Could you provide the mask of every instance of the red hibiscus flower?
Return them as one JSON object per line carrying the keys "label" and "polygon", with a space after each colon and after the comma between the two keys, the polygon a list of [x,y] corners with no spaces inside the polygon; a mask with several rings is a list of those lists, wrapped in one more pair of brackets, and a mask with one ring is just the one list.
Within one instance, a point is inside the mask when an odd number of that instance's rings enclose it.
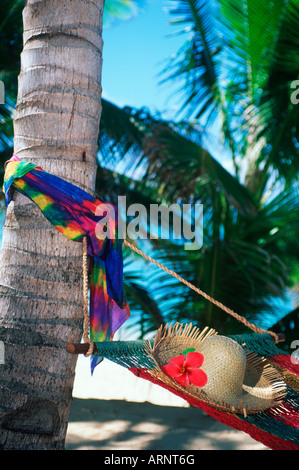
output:
{"label": "red hibiscus flower", "polygon": [[172,378],[178,383],[186,387],[191,384],[192,384],[198,387],[203,387],[207,382],[207,376],[204,371],[200,369],[204,361],[204,357],[201,353],[195,352],[188,352],[186,356],[184,354],[173,358],[169,360],[169,364],[161,367],[162,371],[167,375]]}

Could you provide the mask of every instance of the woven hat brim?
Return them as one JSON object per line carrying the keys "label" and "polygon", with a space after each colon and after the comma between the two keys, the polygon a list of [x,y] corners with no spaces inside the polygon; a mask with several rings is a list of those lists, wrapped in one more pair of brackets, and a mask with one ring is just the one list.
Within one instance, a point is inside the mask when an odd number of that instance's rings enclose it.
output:
{"label": "woven hat brim", "polygon": [[149,371],[153,377],[160,380],[173,389],[188,396],[204,402],[218,409],[235,413],[252,414],[271,408],[276,407],[281,403],[286,393],[286,385],[281,375],[266,359],[261,357],[250,351],[246,351],[246,365],[244,381],[242,388],[242,392],[236,396],[231,396],[229,401],[211,399],[207,393],[202,389],[193,385],[186,387],[179,384],[173,379],[165,374],[161,368],[168,363],[169,359],[181,354],[185,349],[192,348],[199,352],[201,344],[205,339],[213,335],[217,335],[216,331],[207,327],[201,331],[196,327],[191,324],[185,326],[177,323],[173,326],[166,325],[158,330],[156,334],[153,347],[149,342],[147,350],[155,364],[155,368]]}

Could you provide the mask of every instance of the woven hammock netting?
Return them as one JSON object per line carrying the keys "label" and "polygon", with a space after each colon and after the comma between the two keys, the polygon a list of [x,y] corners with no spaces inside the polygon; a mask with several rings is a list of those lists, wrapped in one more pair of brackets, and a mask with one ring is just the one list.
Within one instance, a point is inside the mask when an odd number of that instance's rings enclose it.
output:
{"label": "woven hammock netting", "polygon": [[253,438],[273,450],[299,450],[299,362],[278,348],[273,342],[272,338],[266,334],[253,334],[236,335],[230,337],[259,356],[266,358],[283,376],[287,387],[287,393],[283,401],[278,407],[269,409],[246,417],[241,414],[235,414],[215,408],[208,404],[179,392],[157,378],[153,378],[149,371],[155,366],[146,351],[146,342],[141,340],[137,341],[107,341],[95,343],[96,355],[110,360],[128,369],[137,376],[150,381],[164,388],[186,400],[192,406],[203,409],[206,413],[222,423],[248,434]]}

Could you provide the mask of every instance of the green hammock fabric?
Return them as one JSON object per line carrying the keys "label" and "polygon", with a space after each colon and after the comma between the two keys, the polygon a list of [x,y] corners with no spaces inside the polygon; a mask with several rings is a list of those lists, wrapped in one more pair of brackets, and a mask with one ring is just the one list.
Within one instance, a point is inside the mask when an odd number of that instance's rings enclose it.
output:
{"label": "green hammock fabric", "polygon": [[147,371],[155,366],[145,349],[146,341],[116,341],[95,343],[96,352],[95,354],[110,360],[128,369],[137,376],[150,381],[185,399],[193,406],[201,408],[219,421],[231,427],[244,431],[256,440],[262,443],[271,449],[278,450],[299,450],[299,362],[278,348],[268,334],[245,334],[246,335],[229,336],[243,346],[260,356],[266,357],[283,375],[287,386],[287,394],[282,403],[277,409],[269,409],[246,417],[213,408],[205,403],[185,395],[171,388],[158,379],[154,379]]}

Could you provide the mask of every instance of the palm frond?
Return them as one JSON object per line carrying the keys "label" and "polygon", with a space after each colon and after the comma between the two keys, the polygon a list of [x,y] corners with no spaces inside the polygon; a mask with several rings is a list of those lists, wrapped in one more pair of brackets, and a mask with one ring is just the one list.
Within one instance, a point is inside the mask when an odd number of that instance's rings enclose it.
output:
{"label": "palm frond", "polygon": [[15,104],[11,97],[10,93],[5,92],[5,104],[0,104],[0,150],[5,148],[7,146],[12,146],[13,132],[13,119]]}
{"label": "palm frond", "polygon": [[183,45],[174,58],[171,58],[164,72],[166,80],[179,80],[182,84],[182,89],[185,90],[186,99],[183,104],[182,109],[186,110],[197,119],[204,116],[207,121],[215,117],[215,113],[221,105],[222,99],[219,81],[220,77],[220,63],[218,59],[218,55],[222,48],[221,41],[215,32],[213,15],[211,11],[211,3],[207,0],[182,0],[179,2],[172,2],[173,8],[169,9],[171,16],[175,18],[171,20],[171,24],[180,25],[181,28],[189,29],[188,38]]}
{"label": "palm frond", "polygon": [[149,284],[146,283],[142,275],[142,266],[131,258],[130,253],[128,255],[125,250],[124,277],[124,286],[127,299],[129,303],[132,314],[135,318],[132,319],[134,324],[138,324],[140,328],[139,335],[142,338],[146,336],[149,332],[157,329],[160,325],[164,323],[164,315],[154,296]]}
{"label": "palm frond", "polygon": [[115,168],[116,164],[123,160],[128,159],[127,165],[124,163],[124,170],[133,165],[135,167],[142,163],[143,157],[142,145],[144,137],[150,132],[150,127],[157,120],[145,109],[136,109],[129,107],[121,108],[102,98],[102,112],[100,126],[99,142],[100,162],[103,165]]}
{"label": "palm frond", "polygon": [[[257,0],[243,0],[241,3],[234,0],[218,0],[221,14],[220,20],[225,33],[225,39],[226,53],[231,64],[235,64],[233,73],[238,75],[234,79],[238,83],[238,77],[243,77],[239,84],[244,86],[246,83],[248,96],[253,103],[259,95],[267,77],[273,60],[273,54],[278,38],[279,29],[283,18],[285,14],[285,9],[288,1],[272,0],[266,0],[262,3]],[[244,93],[244,87],[242,91]]]}
{"label": "palm frond", "polygon": [[22,48],[22,30],[23,26],[22,21],[22,11],[25,4],[25,0],[1,0],[0,40],[0,79],[4,81],[6,91],[16,95],[17,91],[17,78],[20,68],[20,55]]}
{"label": "palm frond", "polygon": [[202,196],[194,189],[199,187],[199,180],[203,175],[224,191],[232,204],[239,209],[249,213],[255,210],[255,203],[246,188],[214,159],[206,149],[201,146],[200,132],[194,130],[190,123],[181,122],[175,123],[153,117],[147,110],[136,110],[128,107],[121,109],[107,101],[103,100],[103,106],[99,141],[101,157],[100,163],[103,167],[109,161],[110,168],[115,167],[117,163],[121,162],[123,171],[135,169],[139,166],[143,166],[144,173],[142,177],[143,183],[147,185],[154,185],[157,189],[160,199],[166,198],[170,201],[175,201],[179,198],[187,203]]}
{"label": "palm frond", "polygon": [[[186,201],[192,201],[201,199],[202,177],[204,178],[204,187],[208,183],[217,187],[223,192],[234,207],[249,214],[255,212],[255,202],[246,188],[219,163],[216,159],[211,156],[209,152],[196,143],[184,136],[164,126],[157,126],[154,130],[153,134],[147,138],[144,144],[144,151],[149,162],[146,177],[157,183],[160,193],[168,196],[169,200],[176,200],[179,198]],[[203,188],[205,191],[209,188]]]}
{"label": "palm frond", "polygon": [[298,335],[299,313],[299,307],[297,307],[288,313],[282,318],[277,322],[271,325],[271,330],[278,333],[282,332],[286,338],[286,342],[281,346],[285,349],[288,354],[295,354],[297,351],[297,359],[298,357]]}
{"label": "palm frond", "polygon": [[[279,175],[289,180],[296,178],[298,171],[298,138],[297,134],[299,115],[298,108],[291,103],[291,83],[299,77],[298,50],[298,39],[299,11],[296,0],[268,0],[261,2],[254,0],[246,0],[239,2],[232,0],[219,0],[222,14],[220,18],[225,32],[225,47],[230,65],[228,72],[228,82],[225,93],[227,104],[233,123],[233,136],[240,141],[239,150],[249,163],[250,171],[248,182],[259,198],[263,194],[269,175],[273,168],[279,170]],[[263,177],[257,186],[256,172],[264,168]]]}
{"label": "palm frond", "polygon": [[260,113],[263,125],[257,138],[265,139],[265,150],[262,159],[267,162],[267,167],[271,172],[273,168],[278,170],[279,174],[290,184],[297,180],[299,169],[299,144],[298,139],[299,111],[298,107],[292,100],[292,83],[299,78],[299,64],[298,55],[299,41],[297,32],[299,25],[299,7],[297,2],[293,0],[289,0],[285,8],[285,13],[282,19],[273,55],[271,66],[264,86],[260,101]]}

